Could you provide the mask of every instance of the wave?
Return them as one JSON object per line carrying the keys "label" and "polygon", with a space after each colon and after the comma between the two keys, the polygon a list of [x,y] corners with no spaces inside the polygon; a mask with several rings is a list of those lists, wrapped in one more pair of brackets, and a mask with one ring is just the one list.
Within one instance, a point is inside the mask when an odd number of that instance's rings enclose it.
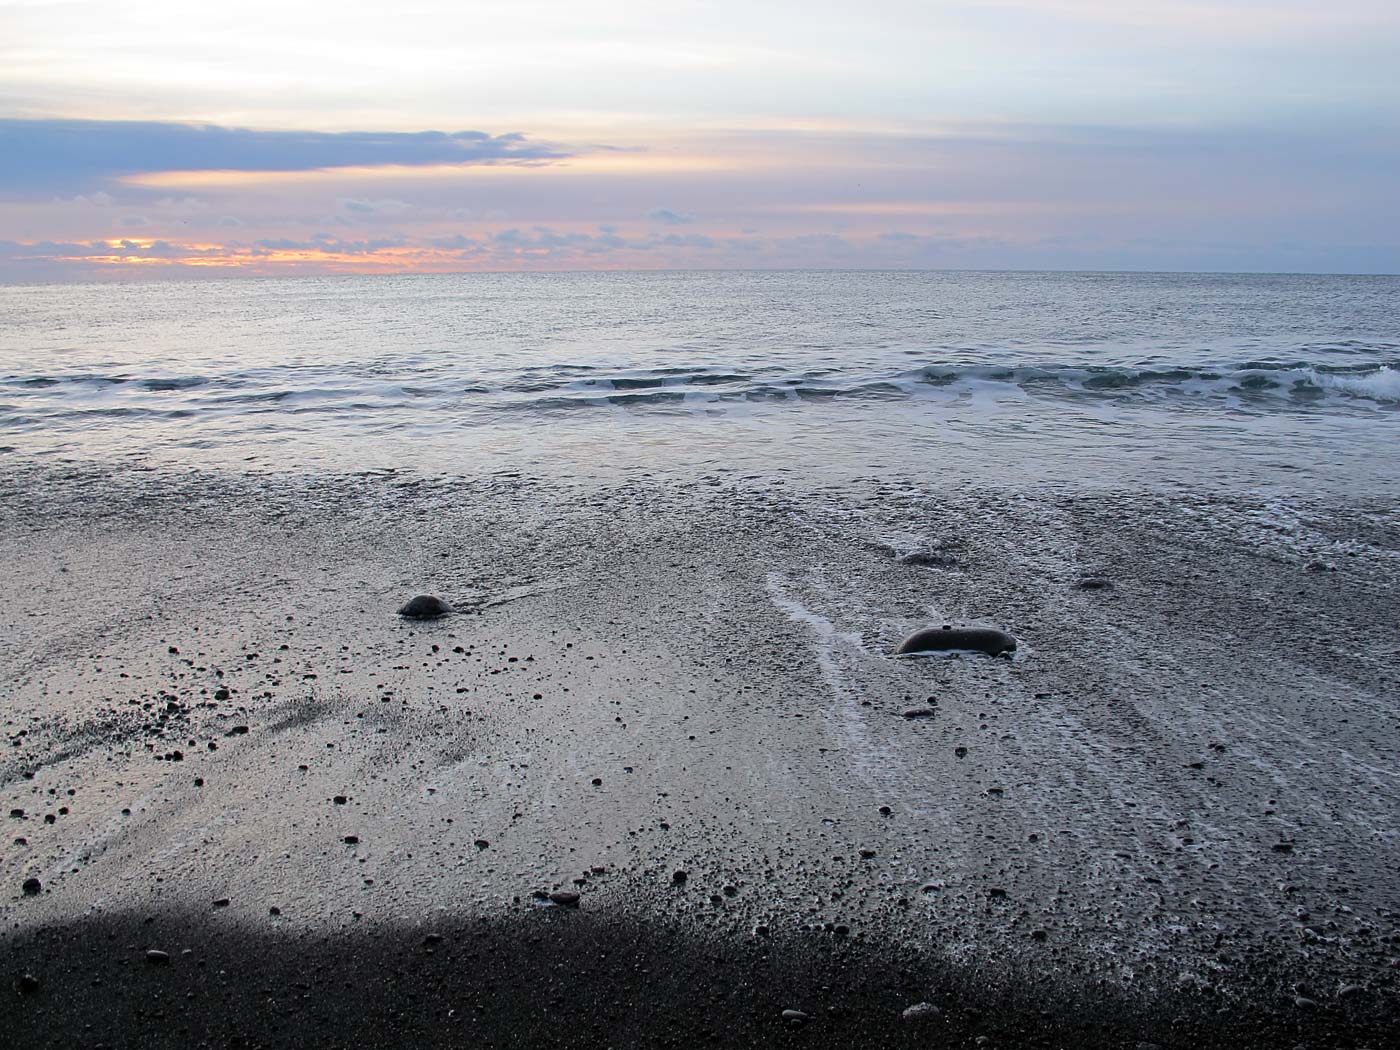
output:
{"label": "wave", "polygon": [[765,403],[795,405],[831,403],[1032,401],[1040,399],[1097,406],[1153,404],[1186,410],[1303,411],[1388,411],[1400,407],[1400,359],[1337,364],[1327,360],[1249,360],[1219,368],[1159,363],[1132,366],[1091,363],[979,363],[940,361],[889,369],[820,367],[789,371],[776,364],[750,368],[691,366],[628,368],[567,364],[462,376],[445,365],[431,374],[414,373],[412,387],[386,371],[280,369],[276,367],[218,375],[136,376],[121,374],[15,375],[0,377],[5,403],[0,423],[15,426],[21,415],[31,424],[37,413],[51,419],[136,416],[179,420],[192,414],[335,413],[448,413],[460,419],[463,412],[550,413],[591,409],[678,411]]}

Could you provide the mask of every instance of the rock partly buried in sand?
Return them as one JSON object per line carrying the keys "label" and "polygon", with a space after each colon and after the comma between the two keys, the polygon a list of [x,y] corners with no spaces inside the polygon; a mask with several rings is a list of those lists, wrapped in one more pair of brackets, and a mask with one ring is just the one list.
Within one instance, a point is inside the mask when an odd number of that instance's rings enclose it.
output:
{"label": "rock partly buried in sand", "polygon": [[927,628],[916,632],[905,639],[896,647],[895,654],[902,655],[957,651],[981,652],[991,656],[997,656],[1015,651],[1017,647],[1016,640],[1004,632],[991,628],[955,628],[949,625],[936,628]]}
{"label": "rock partly buried in sand", "polygon": [[447,614],[452,611],[451,607],[441,599],[431,595],[421,594],[414,597],[397,610],[399,616],[412,619],[425,619],[436,618]]}

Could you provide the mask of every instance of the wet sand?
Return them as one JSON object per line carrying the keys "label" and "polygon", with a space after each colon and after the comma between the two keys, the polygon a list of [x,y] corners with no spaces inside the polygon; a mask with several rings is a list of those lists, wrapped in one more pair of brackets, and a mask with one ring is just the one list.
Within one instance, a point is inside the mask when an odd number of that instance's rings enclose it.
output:
{"label": "wet sand", "polygon": [[[1396,1017],[1400,924],[1397,670],[1400,666],[1400,513],[1393,504],[1174,493],[953,491],[894,481],[799,492],[758,479],[687,486],[647,479],[607,489],[513,476],[432,482],[388,475],[310,479],[104,471],[15,461],[0,485],[0,672],[6,687],[0,806],[8,816],[0,863],[7,993],[0,1021],[18,1045],[631,1045],[704,1040],[725,1044],[1084,1046],[1384,1046]],[[1015,658],[890,656],[910,630],[944,623],[996,626],[1018,638]],[[440,594],[464,611],[436,622],[402,621],[393,611],[418,592]],[[901,1011],[926,1000],[940,1015],[906,1022]],[[536,895],[577,891],[577,909]]]}

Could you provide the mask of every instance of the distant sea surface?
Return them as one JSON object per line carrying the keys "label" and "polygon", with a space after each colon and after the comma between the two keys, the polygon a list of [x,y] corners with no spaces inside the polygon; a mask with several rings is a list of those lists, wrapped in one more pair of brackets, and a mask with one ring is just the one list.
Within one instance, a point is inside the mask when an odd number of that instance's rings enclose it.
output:
{"label": "distant sea surface", "polygon": [[758,475],[821,484],[881,475],[989,483],[1238,487],[1377,495],[1400,493],[1400,277],[904,272],[677,273],[385,276],[0,287],[0,466],[13,457],[279,472],[403,471],[458,475],[510,472],[615,480],[628,474],[702,478]]}

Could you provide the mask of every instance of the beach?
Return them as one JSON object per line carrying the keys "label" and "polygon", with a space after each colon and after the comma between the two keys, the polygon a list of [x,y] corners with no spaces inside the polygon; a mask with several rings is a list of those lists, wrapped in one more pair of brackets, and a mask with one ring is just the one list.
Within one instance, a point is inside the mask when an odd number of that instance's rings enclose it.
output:
{"label": "beach", "polygon": [[[768,477],[573,479],[512,469],[453,477],[404,471],[247,473],[8,456],[0,490],[6,746],[0,769],[7,995],[0,1018],[15,1047],[477,1045],[1357,1046],[1385,1046],[1397,1017],[1396,633],[1400,615],[1400,516],[1391,497],[1222,492],[1209,485],[1103,489],[941,484],[923,474],[801,484]],[[1011,657],[891,655],[909,631],[942,624],[996,626],[1019,641]],[[440,620],[406,621],[395,610],[417,593],[439,594],[457,610]]]}

